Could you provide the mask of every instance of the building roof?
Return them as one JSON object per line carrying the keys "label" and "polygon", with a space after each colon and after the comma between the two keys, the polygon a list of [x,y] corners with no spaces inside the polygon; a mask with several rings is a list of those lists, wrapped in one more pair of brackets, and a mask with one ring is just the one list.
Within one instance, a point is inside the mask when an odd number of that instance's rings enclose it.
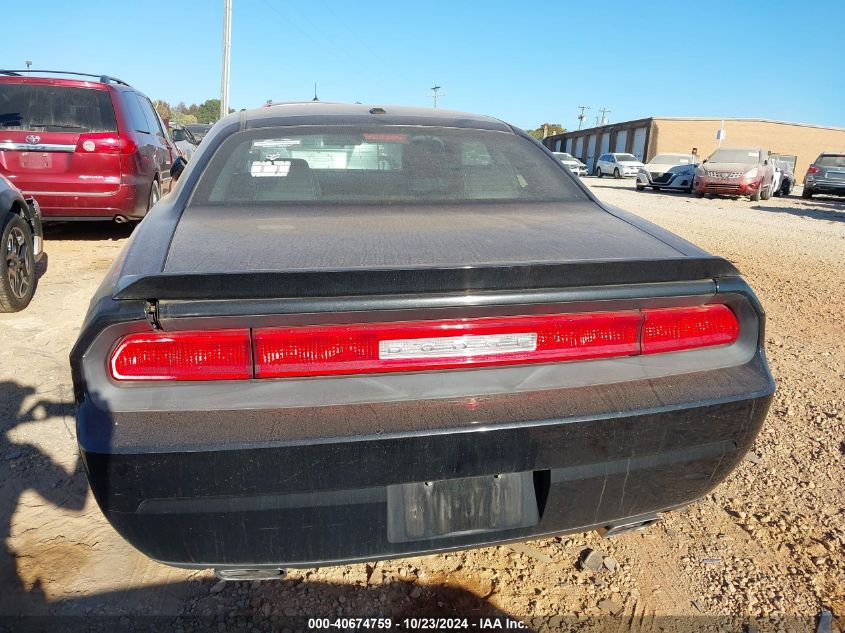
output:
{"label": "building roof", "polygon": [[653,120],[674,121],[691,121],[714,122],[720,123],[721,121],[730,122],[749,122],[766,123],[837,131],[841,132],[845,132],[845,128],[804,123],[800,123],[761,118],[685,117],[657,116],[647,117],[605,124],[581,129],[582,130],[568,130],[563,133],[549,136],[549,137],[576,134],[620,126],[626,126],[634,124]]}

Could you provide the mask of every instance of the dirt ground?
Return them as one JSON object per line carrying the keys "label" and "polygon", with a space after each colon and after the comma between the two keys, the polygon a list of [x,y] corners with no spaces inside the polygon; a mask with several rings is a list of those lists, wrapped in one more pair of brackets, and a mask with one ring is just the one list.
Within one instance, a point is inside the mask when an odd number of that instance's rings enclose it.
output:
{"label": "dirt ground", "polygon": [[[751,454],[714,494],[647,531],[606,540],[590,533],[454,554],[340,567],[291,571],[284,581],[219,584],[209,572],[189,572],[152,563],[123,542],[105,521],[88,491],[75,448],[74,411],[67,357],[93,291],[131,231],[115,225],[54,225],[47,230],[48,261],[40,265],[41,278],[34,302],[22,314],[0,315],[0,527],[5,545],[0,551],[0,629],[19,630],[18,615],[88,616],[65,621],[94,627],[148,630],[158,622],[171,630],[293,630],[307,627],[297,616],[388,616],[396,620],[415,614],[506,615],[524,621],[532,630],[708,630],[812,631],[845,630],[845,223],[845,200],[788,198],[757,202],[635,191],[631,181],[586,179],[601,199],[638,214],[735,263],[755,289],[768,312],[767,351],[779,387],[770,414]],[[577,561],[588,548],[604,555],[604,571],[583,570]]]}

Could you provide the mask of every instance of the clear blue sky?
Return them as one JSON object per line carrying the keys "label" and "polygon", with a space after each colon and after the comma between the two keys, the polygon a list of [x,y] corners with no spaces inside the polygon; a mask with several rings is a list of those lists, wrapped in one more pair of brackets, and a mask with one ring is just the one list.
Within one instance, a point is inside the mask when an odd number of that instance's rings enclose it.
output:
{"label": "clear blue sky", "polygon": [[[611,122],[652,115],[768,118],[845,127],[845,2],[838,0],[820,4],[781,1],[631,2],[520,2],[440,0],[382,2],[322,0],[234,0],[230,105],[236,108],[259,106],[266,100],[310,100],[316,80],[321,100],[372,103],[430,105],[430,86],[442,85],[441,107],[490,114],[527,128],[548,120],[577,128],[577,105],[591,105],[590,124],[601,107],[609,108]],[[21,67],[28,58],[35,68],[70,69],[115,75],[142,89],[149,97],[191,103],[219,96],[223,0],[86,0],[82,2],[51,0],[5,0],[2,14],[4,37],[0,42],[0,67]]]}

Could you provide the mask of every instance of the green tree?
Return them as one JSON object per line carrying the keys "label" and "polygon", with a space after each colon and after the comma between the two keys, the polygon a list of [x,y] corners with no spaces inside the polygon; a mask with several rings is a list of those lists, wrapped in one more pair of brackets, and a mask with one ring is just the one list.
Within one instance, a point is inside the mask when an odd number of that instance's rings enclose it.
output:
{"label": "green tree", "polygon": [[153,100],[153,105],[156,110],[162,119],[169,120],[171,117],[171,108],[170,104],[166,101],[162,100]]}
{"label": "green tree", "polygon": [[198,122],[197,117],[191,114],[178,111],[173,111],[169,120],[172,123],[183,125],[191,124]]}
{"label": "green tree", "polygon": [[220,117],[220,103],[219,99],[208,99],[208,100],[196,107],[195,115],[199,123],[215,123]]}
{"label": "green tree", "polygon": [[548,123],[544,123],[534,129],[526,130],[527,133],[535,138],[540,139],[544,138],[544,132],[547,128],[547,135],[549,136],[559,134],[566,132],[566,128],[560,124]]}

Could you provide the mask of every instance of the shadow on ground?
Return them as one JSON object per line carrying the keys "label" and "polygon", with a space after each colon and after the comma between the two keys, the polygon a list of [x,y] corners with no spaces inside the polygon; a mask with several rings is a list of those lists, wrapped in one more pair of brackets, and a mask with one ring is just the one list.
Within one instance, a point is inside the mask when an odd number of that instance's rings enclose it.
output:
{"label": "shadow on ground", "polygon": [[106,240],[119,241],[129,237],[138,223],[134,222],[119,224],[113,221],[93,221],[55,222],[44,222],[44,235],[47,248],[50,240],[82,240],[101,241]]}
{"label": "shadow on ground", "polygon": [[[366,617],[391,619],[394,623],[409,618],[459,617],[464,618],[498,618],[507,629],[506,620],[517,621],[474,592],[448,584],[425,586],[407,579],[370,585],[368,579],[354,583],[334,583],[301,577],[267,582],[234,582],[219,584],[206,574],[176,583],[153,585],[49,600],[40,581],[25,582],[21,575],[21,561],[41,554],[17,551],[12,535],[39,530],[37,525],[22,531],[11,525],[23,493],[33,491],[47,503],[64,511],[81,512],[87,501],[88,485],[78,456],[70,474],[34,444],[13,438],[13,430],[28,423],[73,416],[73,403],[36,397],[37,389],[6,379],[0,382],[0,525],[3,541],[0,551],[0,632],[55,631],[194,630],[309,630],[308,618]],[[62,548],[62,543],[57,541],[49,547]],[[41,515],[51,509],[38,506]],[[74,569],[60,570],[72,576]],[[74,538],[71,533],[57,539]]]}
{"label": "shadow on ground", "polygon": [[833,201],[811,200],[803,201],[794,206],[755,205],[750,208],[766,212],[781,213],[802,217],[837,222],[845,222],[845,204]]}

